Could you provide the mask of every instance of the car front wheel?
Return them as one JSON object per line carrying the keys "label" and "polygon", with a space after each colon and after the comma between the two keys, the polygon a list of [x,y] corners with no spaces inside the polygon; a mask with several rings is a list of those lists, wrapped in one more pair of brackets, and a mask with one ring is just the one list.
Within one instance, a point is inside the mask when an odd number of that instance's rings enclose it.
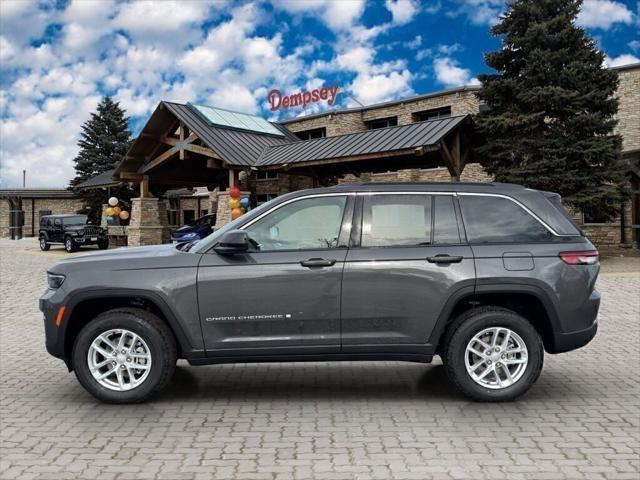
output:
{"label": "car front wheel", "polygon": [[75,252],[78,248],[77,243],[71,237],[67,236],[65,239],[64,247],[65,245],[65,250],[69,253]]}
{"label": "car front wheel", "polygon": [[109,247],[109,243],[108,239],[106,240],[99,240],[97,244],[99,249],[102,250],[106,249]]}
{"label": "car front wheel", "polygon": [[98,399],[107,403],[136,403],[144,401],[164,387],[170,379],[175,369],[177,353],[175,341],[172,333],[164,322],[154,315],[144,310],[129,308],[108,311],[99,315],[85,326],[79,333],[74,345],[72,356],[73,367],[79,381],[86,390]]}
{"label": "car front wheel", "polygon": [[541,339],[534,327],[523,317],[510,310],[496,307],[484,307],[471,310],[465,313],[454,322],[447,333],[442,357],[448,377],[465,394],[476,401],[495,402],[513,400],[525,393],[535,382],[539,376],[542,368],[544,351]]}

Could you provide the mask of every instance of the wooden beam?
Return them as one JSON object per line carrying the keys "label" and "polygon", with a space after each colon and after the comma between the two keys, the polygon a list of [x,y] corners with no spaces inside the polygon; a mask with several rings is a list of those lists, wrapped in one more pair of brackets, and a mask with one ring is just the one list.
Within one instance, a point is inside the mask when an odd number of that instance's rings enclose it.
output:
{"label": "wooden beam", "polygon": [[146,175],[144,175],[140,183],[140,198],[149,198],[149,177]]}
{"label": "wooden beam", "polygon": [[236,170],[230,169],[229,172],[229,188],[233,188],[238,186],[239,182],[237,181],[239,180],[238,175],[238,171]]}
{"label": "wooden beam", "polygon": [[164,163],[176,154],[179,150],[178,146],[173,146],[162,154],[155,158],[145,165],[142,169],[142,173],[145,173],[154,168]]}
{"label": "wooden beam", "polygon": [[125,180],[138,181],[142,180],[142,175],[136,172],[123,171],[118,174],[120,179]]}
{"label": "wooden beam", "polygon": [[455,178],[459,179],[460,172],[457,167],[457,163],[445,142],[442,139],[439,144],[443,159],[448,170],[453,180]]}
{"label": "wooden beam", "polygon": [[185,151],[183,146],[185,139],[185,127],[183,123],[181,122],[178,129],[179,133],[180,146],[179,151],[179,158],[182,162],[183,161],[187,158],[186,157]]}
{"label": "wooden beam", "polygon": [[201,146],[192,144],[184,144],[184,150],[185,150],[205,156],[219,160],[222,160],[220,156],[212,150],[206,147]]}

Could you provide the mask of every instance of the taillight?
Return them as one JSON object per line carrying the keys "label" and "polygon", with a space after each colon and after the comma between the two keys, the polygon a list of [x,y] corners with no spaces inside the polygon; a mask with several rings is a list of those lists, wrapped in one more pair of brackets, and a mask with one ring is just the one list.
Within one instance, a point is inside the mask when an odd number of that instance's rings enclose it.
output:
{"label": "taillight", "polygon": [[561,252],[559,255],[562,260],[567,264],[572,265],[592,265],[597,263],[599,256],[598,251],[594,250],[588,251],[579,251]]}

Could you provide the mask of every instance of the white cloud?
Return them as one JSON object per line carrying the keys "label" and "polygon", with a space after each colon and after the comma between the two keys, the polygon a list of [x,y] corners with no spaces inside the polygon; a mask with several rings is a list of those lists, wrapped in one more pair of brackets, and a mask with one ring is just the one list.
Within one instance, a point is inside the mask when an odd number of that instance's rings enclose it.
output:
{"label": "white cloud", "polygon": [[590,28],[598,28],[607,30],[617,23],[630,24],[633,22],[633,13],[622,3],[610,0],[585,0],[582,6],[579,14],[577,20],[578,25]]}
{"label": "white cloud", "polygon": [[456,17],[462,15],[466,16],[474,25],[485,25],[492,26],[498,23],[501,14],[505,8],[505,2],[502,0],[459,0],[457,7],[447,13],[449,16]]}
{"label": "white cloud", "polygon": [[309,0],[305,1],[295,0],[281,0],[273,3],[277,7],[295,15],[312,15],[320,19],[331,29],[335,31],[343,31],[348,29],[353,26],[363,13],[364,9],[364,0],[342,0],[338,1],[330,0]]}
{"label": "white cloud", "polygon": [[457,87],[465,85],[473,85],[479,83],[477,79],[472,77],[471,70],[463,68],[458,65],[458,62],[453,59],[445,57],[439,57],[434,60],[434,69],[437,81],[447,87]]}
{"label": "white cloud", "polygon": [[614,58],[607,56],[605,58],[605,66],[610,67],[617,67],[636,63],[640,63],[640,58],[637,57],[631,54],[622,54]]}
{"label": "white cloud", "polygon": [[391,12],[393,23],[399,25],[409,23],[419,11],[419,3],[413,0],[385,0],[385,7]]}
{"label": "white cloud", "polygon": [[633,40],[629,42],[628,45],[634,52],[636,52],[640,50],[640,40]]}

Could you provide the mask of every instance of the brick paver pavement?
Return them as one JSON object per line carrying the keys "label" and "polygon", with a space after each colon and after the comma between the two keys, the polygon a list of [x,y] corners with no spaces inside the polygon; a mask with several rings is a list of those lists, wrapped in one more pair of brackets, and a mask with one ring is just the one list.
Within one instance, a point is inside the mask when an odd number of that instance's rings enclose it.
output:
{"label": "brick paver pavement", "polygon": [[46,354],[37,299],[44,287],[46,267],[65,254],[61,252],[40,253],[32,239],[15,242],[0,239],[0,328],[1,442],[0,478],[5,479],[259,479],[482,479],[639,479],[640,403],[640,276],[631,272],[603,274],[597,284],[603,295],[599,334],[591,344],[581,350],[557,356],[548,355],[538,384],[520,401],[508,404],[472,404],[450,387],[439,362],[431,365],[391,362],[234,365],[189,367],[181,362],[170,388],[148,405],[112,406],[98,403],[84,391],[62,363]]}

